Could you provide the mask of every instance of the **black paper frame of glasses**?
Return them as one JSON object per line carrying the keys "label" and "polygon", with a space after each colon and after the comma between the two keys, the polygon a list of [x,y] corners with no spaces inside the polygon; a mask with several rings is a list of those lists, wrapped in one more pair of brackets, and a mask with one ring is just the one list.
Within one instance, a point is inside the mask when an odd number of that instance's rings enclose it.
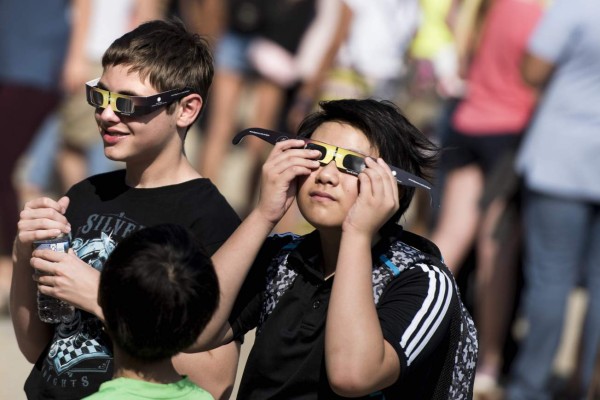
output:
{"label": "black paper frame of glasses", "polygon": [[[249,135],[257,137],[273,145],[279,142],[291,139],[310,140],[310,139],[300,137],[290,134],[267,129],[254,127],[255,128],[248,128],[241,131],[233,138],[232,143],[235,145],[239,143],[243,138]],[[426,180],[392,165],[388,164],[397,181],[400,185],[425,189],[431,192],[433,185]]]}
{"label": "black paper frame of glasses", "polygon": [[[170,90],[147,96],[133,96],[121,94],[97,87],[100,78],[96,78],[86,83],[86,97],[89,104],[94,107],[103,109],[109,106],[116,114],[128,117],[136,117],[145,115],[150,113],[161,107],[166,106],[192,93],[195,93],[194,89],[188,87]],[[98,94],[101,98],[96,98]]]}

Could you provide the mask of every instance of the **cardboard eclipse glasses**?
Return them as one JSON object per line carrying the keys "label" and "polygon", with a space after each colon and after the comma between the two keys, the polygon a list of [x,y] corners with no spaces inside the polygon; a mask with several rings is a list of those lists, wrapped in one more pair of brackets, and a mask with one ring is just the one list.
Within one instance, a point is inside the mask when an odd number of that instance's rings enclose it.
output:
{"label": "cardboard eclipse glasses", "polygon": [[110,105],[111,109],[117,114],[124,116],[140,116],[150,113],[163,106],[170,104],[174,101],[182,98],[195,91],[190,88],[176,89],[163,92],[149,96],[131,96],[112,92],[97,87],[99,78],[86,82],[86,95],[87,101],[91,106],[104,109]]}
{"label": "cardboard eclipse glasses", "polygon": [[[297,139],[304,140],[306,144],[304,148],[307,149],[319,150],[322,154],[318,160],[322,165],[328,165],[333,159],[338,169],[352,175],[358,175],[366,166],[364,160],[366,156],[362,154],[335,146],[314,140],[284,133],[261,128],[248,128],[238,133],[232,141],[234,145],[239,143],[246,136],[251,135],[257,137],[274,145],[278,142],[291,139]],[[388,164],[398,183],[404,186],[423,188],[427,190],[431,190],[433,186],[429,182],[397,167]]]}

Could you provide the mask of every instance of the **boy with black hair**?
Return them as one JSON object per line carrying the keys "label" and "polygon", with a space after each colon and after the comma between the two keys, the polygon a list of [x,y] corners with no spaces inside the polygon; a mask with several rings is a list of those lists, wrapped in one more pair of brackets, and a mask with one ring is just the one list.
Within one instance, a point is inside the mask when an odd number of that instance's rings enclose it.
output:
{"label": "boy with black hair", "polygon": [[[299,137],[251,129],[246,132],[273,142],[275,146],[263,168],[261,195],[258,205],[213,257],[222,295],[217,312],[191,351],[226,343],[256,327],[257,336],[247,362],[237,399],[332,399],[348,397],[375,399],[471,399],[477,352],[476,331],[472,320],[462,303],[454,280],[435,245],[427,240],[402,229],[397,222],[409,206],[415,187],[431,188],[422,178],[435,159],[435,147],[391,103],[372,100],[341,100],[321,103],[322,110],[308,116],[299,128]],[[317,229],[304,237],[291,234],[267,236],[295,198],[303,217]]]}
{"label": "boy with black hair", "polygon": [[179,374],[173,366],[171,357],[192,344],[207,323],[217,307],[219,296],[218,282],[210,259],[191,232],[182,226],[173,224],[162,224],[137,231],[121,241],[107,259],[101,273],[98,301],[104,313],[106,329],[113,341],[115,360],[113,380],[103,383],[97,393],[85,399],[186,399],[208,400],[213,398],[210,394]]}
{"label": "boy with black hair", "polygon": [[[213,77],[212,57],[205,41],[187,31],[180,21],[151,21],[140,26],[115,41],[103,55],[103,76],[86,84],[87,101],[92,106],[107,157],[125,163],[127,169],[90,177],[74,186],[58,201],[42,198],[28,202],[21,213],[13,254],[14,270],[11,292],[11,317],[20,349],[27,359],[36,363],[24,387],[29,398],[44,399],[49,398],[78,399],[97,391],[100,384],[112,378],[113,362],[110,340],[102,329],[103,313],[97,302],[97,292],[102,265],[119,241],[139,229],[163,223],[175,223],[190,228],[211,254],[222,244],[239,224],[239,218],[213,184],[199,175],[184,154],[184,141],[187,131],[200,115]],[[240,346],[232,343],[224,349],[193,355],[179,355],[174,358],[175,368],[218,397],[227,397],[233,386]],[[41,293],[65,300],[78,308],[73,320],[53,326],[40,321],[37,315],[36,294],[38,288]],[[32,241],[54,237],[60,234],[71,234],[71,250],[67,255],[45,250],[32,252]],[[33,282],[31,266],[43,273]]]}

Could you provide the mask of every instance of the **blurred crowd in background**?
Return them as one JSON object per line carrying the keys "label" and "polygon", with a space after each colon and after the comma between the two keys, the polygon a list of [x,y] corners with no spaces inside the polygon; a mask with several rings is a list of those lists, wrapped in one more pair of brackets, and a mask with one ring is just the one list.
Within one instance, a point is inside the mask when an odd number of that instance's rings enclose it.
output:
{"label": "blurred crowd in background", "polygon": [[[432,239],[439,246],[476,321],[480,337],[480,350],[475,389],[478,399],[598,398],[597,348],[600,331],[600,69],[600,3],[596,0],[61,0],[46,2],[31,0],[1,0],[0,7],[0,130],[4,144],[0,149],[0,306],[5,312],[11,271],[10,252],[20,211],[26,201],[39,196],[58,197],[72,185],[87,176],[122,167],[104,157],[102,142],[84,92],[84,83],[102,75],[101,56],[111,42],[143,21],[175,16],[210,42],[215,59],[215,76],[203,116],[188,136],[186,150],[202,175],[212,180],[243,218],[255,201],[260,169],[270,146],[251,137],[234,148],[230,141],[239,129],[255,126],[293,133],[304,116],[317,108],[319,101],[343,98],[376,98],[395,102],[416,126],[442,149],[438,170],[430,171],[436,186],[434,193],[418,193],[405,220],[400,221],[405,228]],[[581,332],[573,365],[567,372],[552,368],[569,309],[567,300],[575,288],[586,293],[586,314],[576,332]],[[303,233],[310,229],[293,207],[275,230]]]}

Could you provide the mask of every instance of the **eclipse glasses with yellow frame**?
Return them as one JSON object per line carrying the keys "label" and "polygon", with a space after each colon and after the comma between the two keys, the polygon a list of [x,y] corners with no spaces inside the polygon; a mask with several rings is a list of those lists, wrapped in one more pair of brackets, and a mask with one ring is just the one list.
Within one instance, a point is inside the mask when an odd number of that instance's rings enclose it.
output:
{"label": "eclipse glasses with yellow frame", "polygon": [[[243,138],[249,135],[257,137],[274,145],[278,142],[291,139],[299,139],[305,141],[305,149],[319,150],[322,153],[318,160],[322,165],[326,165],[335,160],[336,167],[343,172],[357,176],[366,166],[364,159],[368,156],[356,152],[314,140],[284,133],[261,128],[248,128],[238,133],[232,141],[234,145],[239,143]],[[433,185],[426,180],[399,168],[388,164],[399,185],[431,190]]]}
{"label": "eclipse glasses with yellow frame", "polygon": [[186,88],[170,90],[149,96],[132,96],[116,93],[97,87],[100,77],[86,83],[86,97],[89,104],[94,107],[103,109],[109,106],[116,114],[124,116],[139,116],[148,114],[158,109],[184,97],[195,91],[191,88],[187,87]]}

